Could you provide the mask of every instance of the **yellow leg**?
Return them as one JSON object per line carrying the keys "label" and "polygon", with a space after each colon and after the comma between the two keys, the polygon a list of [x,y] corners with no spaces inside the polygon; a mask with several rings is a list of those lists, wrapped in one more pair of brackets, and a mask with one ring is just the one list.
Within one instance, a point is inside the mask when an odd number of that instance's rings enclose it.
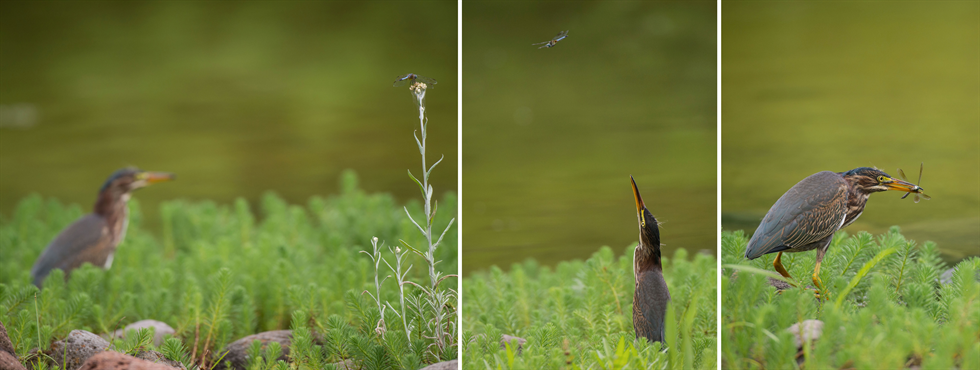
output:
{"label": "yellow leg", "polygon": [[[778,272],[784,277],[788,279],[793,280],[793,279],[786,269],[782,266],[781,262],[781,258],[782,252],[778,252],[776,257],[774,261],[773,260],[773,265],[776,271]],[[793,285],[792,283],[789,284]]]}
{"label": "yellow leg", "polygon": [[[819,276],[820,268],[822,261],[818,261],[815,268],[814,272],[812,276],[812,280],[816,289],[815,290],[815,294],[819,300],[820,296],[821,298],[821,294],[824,290],[823,286],[822,281]],[[829,300],[829,292],[827,292],[827,297]]]}

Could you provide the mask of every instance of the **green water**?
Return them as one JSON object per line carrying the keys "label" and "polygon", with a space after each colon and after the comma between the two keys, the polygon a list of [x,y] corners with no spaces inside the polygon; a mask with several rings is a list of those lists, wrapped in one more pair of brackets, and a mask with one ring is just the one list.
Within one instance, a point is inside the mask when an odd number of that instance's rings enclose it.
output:
{"label": "green water", "polygon": [[722,225],[724,229],[744,229],[752,233],[767,210],[784,192],[804,177],[824,169],[839,172],[862,166],[877,166],[895,177],[900,167],[916,182],[920,161],[925,166],[921,185],[932,198],[916,204],[895,191],[872,195],[861,218],[845,230],[852,234],[862,229],[878,234],[897,224],[905,236],[920,242],[935,240],[948,262],[980,253],[980,2],[725,2],[723,6],[722,53]]}
{"label": "green water", "polygon": [[101,184],[113,170],[127,165],[177,173],[177,180],[137,192],[151,227],[158,222],[158,203],[167,199],[213,200],[224,203],[243,196],[255,204],[264,191],[273,190],[292,203],[305,203],[312,194],[336,194],[341,170],[356,169],[366,192],[391,192],[401,201],[419,198],[417,187],[407,177],[406,168],[419,175],[421,163],[411,131],[418,129],[418,113],[406,88],[392,88],[396,76],[412,72],[438,79],[439,85],[427,93],[430,163],[442,153],[447,156],[431,177],[437,194],[457,190],[457,2],[178,2],[2,2],[0,10],[0,105],[32,105],[38,118],[31,128],[6,119],[0,129],[0,213],[8,218],[18,200],[33,192],[90,207]]}
{"label": "green water", "polygon": [[[629,179],[633,174],[649,210],[664,223],[661,234],[666,256],[681,246],[689,251],[716,250],[716,15],[714,2],[544,2],[539,3],[466,1],[463,5],[463,207],[463,273],[498,265],[506,268],[531,256],[546,265],[569,259],[585,259],[605,244],[620,253],[638,238],[637,216]],[[548,50],[530,44],[548,40],[562,30],[570,30],[567,38]]]}

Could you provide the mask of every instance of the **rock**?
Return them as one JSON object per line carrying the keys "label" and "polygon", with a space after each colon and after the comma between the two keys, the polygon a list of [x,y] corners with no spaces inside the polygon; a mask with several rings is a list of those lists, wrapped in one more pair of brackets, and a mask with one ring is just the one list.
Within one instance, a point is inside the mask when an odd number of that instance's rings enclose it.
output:
{"label": "rock", "polygon": [[520,354],[522,350],[523,346],[526,342],[526,339],[508,335],[503,333],[500,343],[500,348],[505,349],[507,343],[511,343],[516,340],[517,342],[517,353]]}
{"label": "rock", "polygon": [[0,323],[0,352],[5,352],[15,357],[16,359],[16,353],[12,343],[9,338],[5,327],[1,321]]}
{"label": "rock", "polygon": [[[957,266],[946,270],[942,273],[939,279],[941,284],[946,285],[953,283],[953,276],[955,272],[959,265]],[[980,283],[980,271],[977,271],[974,276],[976,281]]]}
{"label": "rock", "polygon": [[26,370],[20,363],[13,346],[7,334],[5,327],[1,321],[0,324],[0,370]]}
{"label": "rock", "polygon": [[798,349],[802,347],[802,343],[807,340],[814,341],[821,337],[824,324],[821,320],[806,320],[802,322],[802,338],[801,335],[801,323],[797,323],[786,329],[793,334],[794,343]]}
{"label": "rock", "polygon": [[[259,333],[242,338],[228,345],[221,351],[215,354],[214,359],[221,358],[221,362],[215,366],[215,369],[226,369],[225,363],[230,361],[232,369],[240,370],[244,370],[248,361],[248,351],[253,341],[258,340],[262,343],[262,349],[265,350],[270,342],[279,342],[282,348],[282,354],[277,360],[288,361],[289,347],[291,343],[292,334],[290,330],[278,330]],[[222,359],[221,354],[225,354]]]}
{"label": "rock", "polygon": [[774,287],[778,290],[780,291],[792,288],[792,285],[784,281],[775,279],[767,276],[767,280],[770,285]]}
{"label": "rock", "polygon": [[139,359],[135,357],[112,351],[106,351],[95,355],[88,359],[80,368],[80,370],[172,370],[175,368],[168,366]]}
{"label": "rock", "polygon": [[331,363],[337,370],[358,370],[362,368],[355,363],[352,359],[348,359],[339,362]]}
{"label": "rock", "polygon": [[164,343],[164,335],[173,335],[176,331],[166,323],[154,320],[141,320],[128,325],[124,328],[116,331],[110,335],[115,338],[124,338],[128,332],[144,328],[154,328],[154,337],[153,344],[158,347]]}
{"label": "rock", "polygon": [[51,345],[51,350],[46,352],[50,356],[55,359],[55,364],[65,370],[73,370],[77,369],[91,357],[106,350],[110,346],[107,341],[95,334],[87,331],[79,330],[73,330],[65,339],[56,342]]}
{"label": "rock", "polygon": [[[446,361],[433,364],[425,367],[419,370],[459,370],[459,363],[458,359],[453,359],[455,360]],[[516,338],[515,336],[510,338]]]}
{"label": "rock", "polygon": [[16,356],[9,353],[5,351],[0,351],[0,370],[26,370],[21,364]]}
{"label": "rock", "polygon": [[161,353],[156,351],[143,351],[135,355],[136,358],[148,361],[155,363],[162,364],[175,368],[180,369],[187,370],[185,366],[180,362],[168,359]]}

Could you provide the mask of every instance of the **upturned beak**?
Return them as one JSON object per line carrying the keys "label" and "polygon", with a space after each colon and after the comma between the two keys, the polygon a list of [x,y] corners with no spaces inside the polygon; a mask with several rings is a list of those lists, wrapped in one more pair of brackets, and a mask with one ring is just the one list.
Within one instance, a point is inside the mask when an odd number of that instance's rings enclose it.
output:
{"label": "upturned beak", "polygon": [[642,216],[643,210],[645,206],[643,202],[634,180],[632,176],[630,176],[633,191],[637,210],[637,214]]}
{"label": "upturned beak", "polygon": [[174,173],[160,172],[144,172],[140,175],[143,176],[147,184],[153,184],[162,182],[173,181],[176,177]]}
{"label": "upturned beak", "polygon": [[902,180],[891,178],[891,182],[884,184],[889,190],[899,191],[913,193],[920,193],[924,191],[924,189],[916,185]]}

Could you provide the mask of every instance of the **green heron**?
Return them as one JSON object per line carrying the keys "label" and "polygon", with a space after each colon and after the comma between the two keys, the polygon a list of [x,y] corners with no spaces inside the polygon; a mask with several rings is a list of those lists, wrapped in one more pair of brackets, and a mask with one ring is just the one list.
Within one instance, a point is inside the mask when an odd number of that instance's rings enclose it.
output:
{"label": "green heron", "polygon": [[747,244],[745,257],[751,260],[770,253],[777,253],[773,266],[785,278],[792,278],[780,262],[782,252],[801,252],[817,249],[816,263],[812,278],[818,293],[823,290],[819,275],[820,265],[835,232],[851,224],[862,214],[871,193],[892,190],[913,193],[923,193],[921,187],[892,177],[877,168],[860,167],[843,173],[824,171],[805,178],[790,189],[772,206]]}
{"label": "green heron", "polygon": [[175,176],[169,173],[142,171],[136,168],[124,168],[113,173],[101,187],[92,213],[84,216],[61,231],[42,253],[33,266],[31,273],[35,285],[40,286],[52,269],[59,268],[67,273],[87,262],[106,269],[110,268],[116,248],[125,236],[128,221],[126,204],[133,190],[155,183],[173,180]]}
{"label": "green heron", "polygon": [[658,222],[646,207],[643,202],[634,180],[631,175],[631,180],[637,211],[639,227],[639,245],[635,248],[633,261],[635,280],[635,285],[633,307],[633,319],[636,338],[644,337],[653,342],[664,342],[665,332],[665,317],[667,305],[670,299],[668,288],[663,276],[663,270],[661,262],[660,237],[659,233]]}

